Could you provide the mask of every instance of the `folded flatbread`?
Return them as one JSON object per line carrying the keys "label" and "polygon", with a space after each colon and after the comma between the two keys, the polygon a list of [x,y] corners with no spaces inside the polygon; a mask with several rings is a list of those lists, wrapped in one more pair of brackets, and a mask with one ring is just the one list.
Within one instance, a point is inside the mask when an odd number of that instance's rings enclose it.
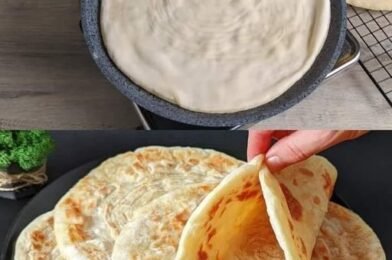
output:
{"label": "folded flatbread", "polygon": [[316,238],[328,208],[328,203],[333,191],[337,176],[337,170],[325,158],[318,156],[313,156],[307,160],[293,165],[273,175],[268,171],[267,167],[262,167],[259,174],[262,190],[266,203],[266,207],[273,230],[281,248],[284,250],[286,259],[310,259],[311,257]]}
{"label": "folded flatbread", "polygon": [[339,205],[329,202],[337,176],[336,170],[325,158],[314,156],[307,160],[291,166],[273,175],[263,166],[261,157],[255,159],[249,164],[243,166],[224,179],[203,201],[190,217],[181,236],[176,260],[192,259],[285,259],[344,260],[348,259],[385,260],[385,254],[376,235],[359,216]]}
{"label": "folded flatbread", "polygon": [[177,260],[194,259],[299,259],[310,259],[317,235],[327,209],[328,202],[336,179],[336,171],[330,163],[321,157],[313,157],[306,161],[283,170],[274,177],[262,163],[262,158],[258,157],[249,164],[243,166],[223,180],[218,187],[211,192],[191,216],[185,227],[181,237],[178,251]]}
{"label": "folded flatbread", "polygon": [[53,212],[48,212],[38,217],[29,224],[21,233],[18,238],[16,243],[15,250],[14,259],[17,260],[62,260],[64,259],[61,255],[57,245],[54,233],[53,226]]}
{"label": "folded flatbread", "polygon": [[54,225],[56,238],[62,255],[68,259],[110,259],[115,241],[123,228],[130,222],[138,208],[145,206],[167,193],[188,185],[197,184],[217,185],[226,174],[239,167],[242,162],[222,153],[216,151],[191,148],[178,148],[148,147],[131,152],[119,155],[103,163],[75,185],[60,201],[56,206],[54,213],[55,219]]}

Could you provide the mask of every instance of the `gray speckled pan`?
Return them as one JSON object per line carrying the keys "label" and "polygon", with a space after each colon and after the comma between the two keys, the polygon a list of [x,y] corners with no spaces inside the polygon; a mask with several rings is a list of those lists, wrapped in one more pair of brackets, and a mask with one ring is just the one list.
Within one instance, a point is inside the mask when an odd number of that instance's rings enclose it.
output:
{"label": "gray speckled pan", "polygon": [[312,92],[321,82],[331,70],[339,57],[344,41],[346,30],[346,4],[345,0],[331,0],[332,13],[329,34],[322,50],[312,67],[297,83],[281,96],[271,102],[253,109],[229,114],[215,114],[201,113],[189,111],[149,93],[139,86],[134,83],[118,69],[109,57],[104,46],[100,31],[100,6],[101,0],[81,0],[81,9],[82,25],[86,42],[93,58],[101,71],[109,81],[127,97],[141,106],[150,111],[161,116],[177,121],[193,125],[216,127],[228,127],[250,123],[262,120],[268,118],[286,110],[299,102]]}

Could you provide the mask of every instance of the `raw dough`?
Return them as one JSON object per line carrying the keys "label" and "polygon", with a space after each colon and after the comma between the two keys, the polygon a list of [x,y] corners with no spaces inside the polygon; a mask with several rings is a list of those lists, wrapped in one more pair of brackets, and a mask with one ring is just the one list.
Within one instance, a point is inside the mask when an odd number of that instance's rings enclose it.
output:
{"label": "raw dough", "polygon": [[347,0],[347,3],[357,7],[368,9],[377,10],[392,10],[392,0]]}
{"label": "raw dough", "polygon": [[110,57],[123,72],[136,83],[148,91],[164,99],[189,110],[208,113],[225,113],[236,112],[256,107],[269,102],[281,95],[297,82],[310,68],[323,46],[328,33],[330,17],[330,1],[326,0],[309,1],[305,0],[214,0],[207,1],[187,0],[158,0],[103,0],[101,14],[102,35]]}

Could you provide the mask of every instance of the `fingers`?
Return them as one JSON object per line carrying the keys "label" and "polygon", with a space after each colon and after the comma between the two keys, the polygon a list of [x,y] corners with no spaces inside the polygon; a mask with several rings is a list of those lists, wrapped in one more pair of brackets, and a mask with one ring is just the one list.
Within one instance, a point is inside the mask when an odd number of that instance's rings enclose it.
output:
{"label": "fingers", "polygon": [[313,155],[329,148],[332,146],[344,141],[356,138],[366,133],[366,131],[339,131],[317,130],[305,130],[303,131],[297,131],[283,138],[273,145],[266,155],[266,162],[271,171],[278,171],[294,163],[304,160]]}
{"label": "fingers", "polygon": [[[368,132],[366,131],[341,131],[319,130],[287,131],[254,131],[249,131],[248,144],[248,160],[252,159],[256,156],[262,153],[266,153],[266,162],[272,172],[278,171],[294,163],[304,160],[313,155],[329,148],[341,142],[357,138]],[[271,147],[272,143],[272,138],[276,138],[280,140]]]}
{"label": "fingers", "polygon": [[326,140],[331,140],[333,133],[329,131],[328,132],[316,131],[297,131],[290,135],[283,138],[276,143],[268,152],[266,156],[266,162],[271,171],[275,172],[280,170],[286,167],[291,164],[301,161],[305,159],[319,151],[321,147],[325,145]]}
{"label": "fingers", "polygon": [[273,138],[279,139],[278,140],[283,138],[295,132],[296,131],[290,130],[280,130],[278,131],[274,131],[273,136]]}
{"label": "fingers", "polygon": [[248,144],[247,155],[248,161],[252,160],[254,157],[262,153],[266,153],[269,148],[270,148],[272,139],[272,134],[273,136],[274,131],[258,131],[250,130],[249,133],[248,140]]}

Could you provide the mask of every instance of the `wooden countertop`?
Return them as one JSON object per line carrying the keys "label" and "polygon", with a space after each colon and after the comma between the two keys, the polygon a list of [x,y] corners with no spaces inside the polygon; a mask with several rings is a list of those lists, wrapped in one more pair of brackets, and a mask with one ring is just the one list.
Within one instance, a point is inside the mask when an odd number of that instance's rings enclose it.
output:
{"label": "wooden countertop", "polygon": [[[79,4],[77,0],[2,0],[0,7],[0,128],[88,129],[133,128],[140,125],[131,103],[106,81],[98,70],[90,57],[79,28]],[[392,129],[392,110],[359,65],[355,65],[348,70],[328,80],[300,104],[277,116],[264,121],[256,126],[270,128],[345,128]]]}
{"label": "wooden countertop", "polygon": [[336,129],[367,129],[371,130],[392,129],[392,109],[365,72],[363,70],[361,66],[357,63],[346,70],[324,81],[311,95],[295,106],[288,110],[276,116],[255,125],[255,128],[300,129],[306,128],[315,129],[321,128]]}

